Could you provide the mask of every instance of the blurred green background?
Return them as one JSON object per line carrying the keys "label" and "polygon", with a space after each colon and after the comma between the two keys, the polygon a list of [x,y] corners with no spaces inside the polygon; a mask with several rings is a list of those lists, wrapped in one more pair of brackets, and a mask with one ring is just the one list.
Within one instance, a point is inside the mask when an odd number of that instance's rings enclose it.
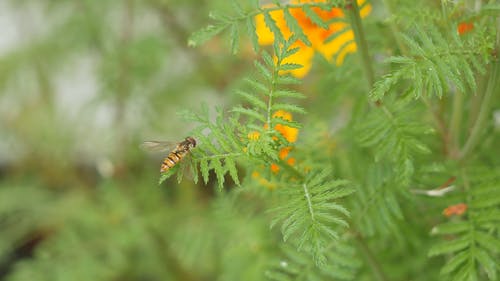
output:
{"label": "blurred green background", "polygon": [[[294,247],[284,243],[278,226],[270,230],[271,215],[267,212],[274,195],[242,171],[237,171],[247,191],[233,188],[228,176],[225,189],[218,193],[213,182],[195,184],[187,179],[178,185],[174,176],[158,187],[159,171],[163,155],[143,152],[138,146],[145,140],[182,141],[193,126],[176,114],[183,109],[198,110],[203,103],[213,112],[216,107],[229,108],[239,101],[233,90],[242,85],[242,78],[256,76],[252,60],[258,59],[242,28],[239,54],[232,55],[227,33],[215,38],[196,48],[189,48],[187,42],[191,34],[210,23],[209,11],[218,11],[219,15],[235,13],[230,1],[116,0],[0,0],[0,281],[57,280],[145,280],[264,280],[269,270],[284,268],[289,265],[283,257],[291,256],[289,269],[305,280],[314,275],[319,280],[373,280],[371,254],[366,244],[357,245],[368,261],[363,263],[352,247],[352,241],[343,240],[332,253],[342,262],[329,269],[342,277],[320,273],[308,257],[301,256]],[[346,131],[344,140],[337,141],[336,133],[354,116],[365,116],[367,89],[361,65],[352,54],[338,67],[316,54],[312,70],[295,89],[308,97],[301,104],[308,112],[306,117],[294,116],[299,122],[307,118],[298,142],[321,153],[325,163],[332,162],[331,155],[336,153],[340,172],[358,178],[368,189],[361,191],[385,187],[385,172],[392,169],[371,163],[371,155],[353,141],[353,131]],[[390,210],[398,185],[377,195],[379,203],[362,205],[373,199],[369,192],[366,201],[355,201],[353,209],[360,221],[376,225],[372,218],[378,218],[385,235],[368,242],[394,280],[428,280],[428,276],[436,276],[444,260],[428,259],[428,250],[436,239],[429,237],[430,229],[442,220],[441,212],[452,201],[428,201],[408,204],[406,197],[401,209],[411,219],[398,221],[401,233],[393,233]],[[366,21],[366,35],[377,66],[376,75],[382,75],[389,67],[381,62],[396,54],[392,31],[386,23],[382,5],[376,5]],[[441,10],[439,1],[394,1],[402,12],[424,18],[425,13],[415,13],[414,7],[420,5]],[[496,136],[482,139],[481,162],[497,163],[496,154],[489,151]],[[431,112],[419,114],[425,103],[415,102],[416,112],[408,116],[431,122]],[[443,182],[433,176],[416,181],[426,188]],[[437,101],[436,105],[447,117],[451,102],[450,98]],[[441,145],[436,138],[430,136],[434,152]],[[430,165],[422,173],[433,173],[435,167]],[[499,118],[497,110],[494,114],[496,132]],[[435,160],[441,162],[443,155],[435,152]]]}
{"label": "blurred green background", "polygon": [[[233,280],[244,271],[253,271],[261,277],[263,265],[252,258],[253,266],[242,268],[226,248],[231,235],[237,235],[239,243],[230,248],[249,247],[248,257],[239,257],[242,264],[259,250],[269,234],[267,224],[257,219],[232,221],[242,228],[232,231],[217,223],[230,213],[237,217],[236,212],[207,212],[209,205],[220,203],[209,199],[214,197],[210,184],[195,186],[187,180],[179,188],[175,180],[169,180],[161,186],[157,185],[162,155],[151,155],[139,150],[139,144],[145,140],[181,141],[190,129],[175,113],[184,108],[197,109],[201,103],[223,106],[232,101],[225,91],[252,67],[253,53],[250,46],[243,47],[239,56],[231,56],[224,40],[216,39],[197,49],[186,47],[189,35],[207,23],[209,11],[224,8],[226,1],[111,0],[97,1],[19,0],[1,0],[0,5],[0,280],[213,280],[216,272],[225,272],[222,279]],[[231,269],[223,269],[230,259]],[[248,273],[249,280],[256,280],[254,275]]]}

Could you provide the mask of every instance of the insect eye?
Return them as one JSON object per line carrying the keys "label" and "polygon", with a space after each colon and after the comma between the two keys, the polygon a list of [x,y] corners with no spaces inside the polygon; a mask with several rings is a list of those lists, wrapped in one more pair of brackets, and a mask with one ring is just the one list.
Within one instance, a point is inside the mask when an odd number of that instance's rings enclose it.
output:
{"label": "insect eye", "polygon": [[189,140],[191,147],[196,147],[196,140],[193,138],[189,137]]}

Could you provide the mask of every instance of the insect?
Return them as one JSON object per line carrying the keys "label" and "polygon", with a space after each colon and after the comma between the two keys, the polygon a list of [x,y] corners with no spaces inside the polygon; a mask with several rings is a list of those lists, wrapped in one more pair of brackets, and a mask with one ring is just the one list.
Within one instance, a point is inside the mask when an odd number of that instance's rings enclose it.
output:
{"label": "insect", "polygon": [[144,150],[153,151],[170,151],[168,155],[164,158],[159,172],[164,173],[168,171],[178,163],[189,153],[192,148],[196,147],[196,140],[191,137],[186,137],[182,142],[176,143],[169,142],[163,141],[147,141],[143,142],[141,146]]}

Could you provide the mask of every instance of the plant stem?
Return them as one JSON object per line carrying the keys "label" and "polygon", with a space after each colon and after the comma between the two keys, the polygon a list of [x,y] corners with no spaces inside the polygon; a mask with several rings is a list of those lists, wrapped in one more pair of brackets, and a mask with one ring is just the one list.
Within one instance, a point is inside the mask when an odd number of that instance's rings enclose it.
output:
{"label": "plant stem", "polygon": [[[294,167],[290,165],[283,160],[280,159],[276,164],[286,170],[298,180],[304,180],[305,176],[298,170]],[[269,159],[270,163],[272,163],[273,159]]]}
{"label": "plant stem", "polygon": [[451,119],[449,127],[449,138],[451,146],[448,151],[449,156],[454,159],[458,157],[460,143],[459,138],[460,126],[462,122],[463,112],[464,93],[460,92],[456,92],[453,98],[453,103]]}
{"label": "plant stem", "polygon": [[492,66],[492,71],[484,97],[481,104],[478,116],[472,128],[472,130],[460,154],[460,160],[464,160],[476,146],[482,133],[485,122],[490,110],[490,106],[491,100],[495,91],[499,80],[500,72],[500,61],[495,61]]}
{"label": "plant stem", "polygon": [[471,101],[469,106],[469,110],[467,126],[466,127],[468,132],[470,132],[471,131],[475,121],[477,118],[483,95],[485,91],[487,81],[489,80],[489,73],[485,74],[487,75],[480,75],[477,88],[474,95],[472,96]]}
{"label": "plant stem", "polygon": [[389,281],[389,279],[385,274],[380,264],[371,250],[366,243],[366,242],[360,233],[354,230],[354,234],[355,240],[357,246],[363,254],[367,262],[373,271],[373,272],[375,276],[375,280],[382,281]]}
{"label": "plant stem", "polygon": [[[460,154],[459,159],[463,161],[468,157],[477,144],[481,136],[484,126],[485,122],[490,111],[490,106],[494,91],[498,91],[497,87],[499,83],[500,77],[500,61],[497,56],[496,60],[492,64],[491,68],[491,72],[486,89],[479,111],[477,118],[475,121],[470,134]],[[492,53],[496,57],[500,49],[500,16],[497,20],[497,31],[495,48]]]}
{"label": "plant stem", "polygon": [[437,130],[441,137],[441,140],[443,144],[443,154],[447,156],[449,149],[449,135],[444,121],[441,112],[434,109],[433,106],[429,100],[424,94],[421,99],[423,103],[424,103],[428,110],[432,115]]}
{"label": "plant stem", "polygon": [[364,32],[359,11],[359,7],[356,0],[347,0],[346,8],[349,12],[351,25],[353,30],[357,46],[360,52],[365,77],[370,89],[374,83],[375,79],[374,73],[370,57],[368,50],[368,46]]}
{"label": "plant stem", "polygon": [[387,18],[391,19],[388,21],[389,27],[392,32],[391,37],[392,35],[392,37],[396,43],[399,50],[401,54],[405,54],[409,52],[407,48],[399,36],[395,36],[400,33],[401,33],[400,28],[394,23],[393,14],[393,7],[390,2],[390,1],[386,0],[382,0],[383,5],[384,5],[387,12],[386,18]]}

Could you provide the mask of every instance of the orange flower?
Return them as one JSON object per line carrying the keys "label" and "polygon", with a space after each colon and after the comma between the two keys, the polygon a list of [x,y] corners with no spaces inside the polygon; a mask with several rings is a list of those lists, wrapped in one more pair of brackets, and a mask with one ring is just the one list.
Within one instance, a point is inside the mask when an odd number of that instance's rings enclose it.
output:
{"label": "orange flower", "polygon": [[[275,127],[276,130],[281,133],[286,140],[291,143],[296,142],[298,135],[298,129],[288,126],[280,124],[277,124]],[[277,118],[281,118],[287,121],[293,121],[292,114],[288,112],[283,110],[279,110],[274,113],[273,117]],[[284,147],[280,149],[278,157],[282,160],[285,160],[288,156],[289,152],[291,151],[292,147]],[[278,173],[280,168],[277,164],[273,163],[270,168],[273,173]],[[290,165],[295,165],[295,158],[289,157],[286,162]]]}
{"label": "orange flower", "polygon": [[[296,142],[298,135],[298,130],[299,129],[288,126],[280,124],[277,124],[275,127],[276,130],[281,133],[288,142]],[[277,111],[273,114],[273,117],[277,118],[281,118],[284,120],[288,121],[292,121],[292,114],[288,112],[281,110]]]}
{"label": "orange flower", "polygon": [[[324,28],[315,24],[306,14],[302,8],[290,8],[288,12],[295,18],[303,32],[312,45],[310,47],[298,39],[290,48],[299,48],[299,51],[284,60],[283,63],[294,63],[304,65],[299,69],[288,71],[293,75],[299,78],[303,77],[310,71],[312,64],[312,59],[315,52],[320,52],[329,62],[336,56],[335,65],[341,65],[346,55],[356,51],[356,45],[354,41],[354,34],[351,29],[345,29],[347,24],[340,21],[332,21],[332,19],[344,17],[344,12],[338,8],[334,8],[328,11],[317,7],[310,8],[325,22],[328,23],[328,28]],[[260,45],[271,45],[274,41],[274,35],[264,21],[264,16],[262,14],[255,16],[256,28]],[[285,38],[286,40],[293,35],[286,23],[283,10],[276,10],[269,13]],[[361,17],[366,17],[371,11],[371,4],[363,5],[367,0],[357,0],[358,4],[361,8],[360,13]],[[306,3],[315,3],[326,2],[323,0],[292,0],[291,4]],[[326,42],[326,40],[341,31],[333,40]]]}
{"label": "orange flower", "polygon": [[290,152],[291,148],[292,147],[286,147],[282,148],[279,152],[279,158],[283,160],[287,157],[289,152]]}
{"label": "orange flower", "polygon": [[270,167],[271,171],[276,174],[279,172],[280,168],[276,163],[272,163]]}
{"label": "orange flower", "polygon": [[472,30],[474,27],[473,23],[466,22],[462,22],[458,24],[457,30],[459,35],[462,35]]}
{"label": "orange flower", "polygon": [[[292,147],[285,147],[281,149],[280,149],[278,157],[282,160],[288,159],[286,161],[287,164],[290,165],[294,165],[296,160],[294,159],[296,158],[291,157],[287,159],[289,152],[291,151]],[[280,168],[277,164],[273,163],[272,163],[270,167],[271,171],[275,173],[278,173],[280,169]]]}
{"label": "orange flower", "polygon": [[449,206],[443,210],[443,215],[447,216],[445,217],[451,217],[449,216],[455,215],[459,216],[465,213],[467,209],[467,205],[464,203],[460,203],[458,204]]}
{"label": "orange flower", "polygon": [[[296,142],[298,135],[298,129],[288,126],[281,124],[276,124],[275,128],[287,141],[291,143]],[[282,160],[286,160],[287,165],[294,165],[296,161],[294,157],[288,157],[292,147],[288,146],[280,149],[278,156]],[[293,121],[292,113],[282,110],[280,110],[275,112],[272,116],[275,118],[281,118],[287,121]],[[260,139],[260,132],[256,131],[253,131],[247,134],[248,139],[254,141]],[[270,169],[274,174],[278,173],[280,169],[279,165],[275,163],[271,163]],[[258,179],[259,173],[254,171],[253,177]],[[267,129],[269,127],[266,123],[263,128]],[[246,151],[246,148],[243,149]]]}

